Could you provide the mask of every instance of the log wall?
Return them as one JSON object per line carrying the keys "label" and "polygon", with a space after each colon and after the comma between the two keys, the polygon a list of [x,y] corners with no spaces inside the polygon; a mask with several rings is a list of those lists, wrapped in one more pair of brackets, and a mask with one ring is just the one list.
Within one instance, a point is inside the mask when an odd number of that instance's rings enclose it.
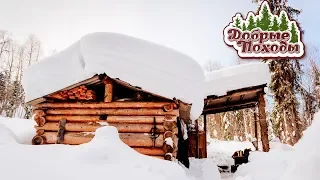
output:
{"label": "log wall", "polygon": [[[138,152],[147,155],[170,160],[176,157],[178,139],[176,135],[178,131],[176,124],[179,113],[177,105],[172,102],[102,102],[104,103],[90,102],[83,103],[77,102],[56,102],[54,103],[42,103],[34,106],[34,113],[33,117],[37,124],[35,127],[37,131],[37,135],[33,138],[32,142],[34,145],[62,143],[62,144],[77,145],[89,142],[94,138],[94,132],[99,128],[103,126],[113,126],[117,128],[121,140]],[[151,137],[152,130],[155,126],[158,133],[154,141]],[[60,121],[66,121],[62,128]],[[63,133],[62,137],[58,135],[58,131]]]}

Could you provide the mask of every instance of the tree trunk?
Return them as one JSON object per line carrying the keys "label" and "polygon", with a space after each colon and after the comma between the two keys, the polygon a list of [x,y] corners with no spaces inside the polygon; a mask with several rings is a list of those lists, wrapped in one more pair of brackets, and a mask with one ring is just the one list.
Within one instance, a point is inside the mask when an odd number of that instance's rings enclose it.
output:
{"label": "tree trunk", "polygon": [[263,149],[264,152],[268,152],[270,148],[269,147],[268,132],[268,128],[266,119],[265,106],[265,102],[264,95],[263,93],[259,93],[258,96],[258,101],[259,117],[259,121],[261,132],[261,137]]}

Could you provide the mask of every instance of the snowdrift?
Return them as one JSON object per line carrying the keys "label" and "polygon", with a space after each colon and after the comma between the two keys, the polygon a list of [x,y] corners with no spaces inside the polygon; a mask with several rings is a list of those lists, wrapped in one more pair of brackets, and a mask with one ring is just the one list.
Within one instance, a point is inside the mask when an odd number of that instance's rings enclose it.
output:
{"label": "snowdrift", "polygon": [[118,78],[135,86],[138,86],[147,91],[172,99],[174,97],[188,103],[192,103],[191,116],[192,120],[198,118],[202,112],[203,106],[204,82],[204,74],[199,64],[191,58],[185,55],[166,47],[143,40],[121,34],[100,32],[102,33],[94,33],[86,35],[66,49],[52,56],[42,60],[28,68],[24,73],[23,82],[27,102],[34,99],[44,96],[91,77],[96,74],[105,73],[112,78]]}
{"label": "snowdrift", "polygon": [[269,69],[267,64],[260,62],[262,63],[251,63],[234,66],[211,72],[206,74],[205,81],[205,97],[211,95],[221,96],[226,94],[229,90],[235,90],[248,87],[266,84],[270,82],[270,76]]}
{"label": "snowdrift", "polygon": [[235,180],[300,180],[304,179],[309,180],[315,180],[319,179],[320,173],[320,142],[316,140],[320,135],[320,112],[316,113],[312,124],[304,133],[304,135],[300,141],[293,147],[282,145],[284,146],[273,146],[279,149],[267,153],[263,153],[253,152],[249,160],[252,161],[245,165],[239,167],[239,168],[235,175]]}
{"label": "snowdrift", "polygon": [[[97,180],[114,179],[122,180],[135,179],[148,180],[152,179],[159,180],[188,179],[185,172],[181,166],[174,162],[161,160],[143,155],[136,152],[120,140],[116,127],[108,126],[104,127],[97,130],[95,138],[89,143],[77,146],[60,145],[40,146],[36,146],[24,145],[17,143],[16,136],[11,130],[4,125],[6,120],[0,118],[0,127],[0,159],[1,179],[19,180],[24,179],[29,179],[38,180],[42,179],[53,180],[59,179],[63,180],[74,179],[82,180],[93,179]],[[20,128],[30,129],[29,127],[21,126]],[[14,173],[13,170],[19,170],[19,173]],[[21,124],[16,122],[16,127]],[[19,136],[23,136],[21,133]]]}

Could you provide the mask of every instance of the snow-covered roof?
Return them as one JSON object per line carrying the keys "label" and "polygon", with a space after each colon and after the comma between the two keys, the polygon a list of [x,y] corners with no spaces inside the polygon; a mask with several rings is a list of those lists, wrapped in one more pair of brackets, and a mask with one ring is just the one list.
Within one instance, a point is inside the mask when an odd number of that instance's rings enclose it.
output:
{"label": "snow-covered roof", "polygon": [[26,94],[26,102],[30,101],[60,90],[64,88],[89,78],[96,74],[106,73],[110,78],[118,78],[133,85],[138,86],[145,90],[170,99],[176,98],[187,103],[192,103],[191,114],[191,119],[197,119],[201,114],[203,109],[204,75],[201,66],[191,58],[181,53],[166,47],[140,39],[120,34],[101,32],[86,35],[66,49],[50,57],[46,58],[31,66],[25,71],[22,83]]}
{"label": "snow-covered roof", "polygon": [[267,84],[270,82],[270,75],[268,66],[266,63],[258,62],[260,63],[251,63],[243,64],[226,68],[211,72],[206,74],[205,81],[205,97],[212,95],[219,96],[226,95],[227,91],[236,90],[249,87]]}

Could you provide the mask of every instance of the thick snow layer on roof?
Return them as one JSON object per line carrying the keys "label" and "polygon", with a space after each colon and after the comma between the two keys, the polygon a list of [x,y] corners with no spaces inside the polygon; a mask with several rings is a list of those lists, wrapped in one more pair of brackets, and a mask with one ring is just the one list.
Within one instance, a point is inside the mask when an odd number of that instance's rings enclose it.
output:
{"label": "thick snow layer on roof", "polygon": [[266,84],[270,82],[270,76],[269,69],[267,64],[260,62],[262,63],[250,63],[234,66],[211,72],[206,74],[205,85],[205,96],[213,95],[220,96],[225,95],[228,91],[235,90],[258,85]]}
{"label": "thick snow layer on roof", "polygon": [[195,119],[199,117],[203,109],[204,75],[201,66],[191,58],[185,55],[166,47],[143,40],[128,36],[114,33],[101,33],[88,34],[65,50],[53,56],[40,61],[27,69],[24,74],[23,85],[25,90],[27,102],[46,95],[91,77],[96,74],[105,73],[112,78],[118,78],[135,86],[138,86],[147,91],[172,99],[174,97],[188,103],[192,103],[191,118]]}

